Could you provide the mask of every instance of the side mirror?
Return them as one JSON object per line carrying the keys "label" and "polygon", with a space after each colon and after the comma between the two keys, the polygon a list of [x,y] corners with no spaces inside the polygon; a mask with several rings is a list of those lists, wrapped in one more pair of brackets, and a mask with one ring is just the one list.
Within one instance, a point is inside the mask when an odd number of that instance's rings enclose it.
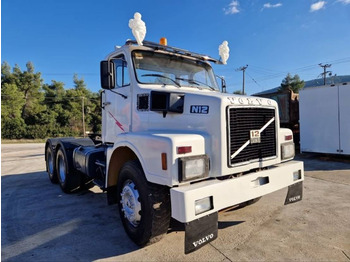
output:
{"label": "side mirror", "polygon": [[104,89],[114,89],[115,87],[115,69],[114,62],[110,61],[101,61],[100,65],[100,69],[101,87]]}
{"label": "side mirror", "polygon": [[221,85],[222,93],[226,93],[227,92],[226,89],[226,82],[224,78],[224,77],[216,75],[216,77],[220,79],[221,81]]}

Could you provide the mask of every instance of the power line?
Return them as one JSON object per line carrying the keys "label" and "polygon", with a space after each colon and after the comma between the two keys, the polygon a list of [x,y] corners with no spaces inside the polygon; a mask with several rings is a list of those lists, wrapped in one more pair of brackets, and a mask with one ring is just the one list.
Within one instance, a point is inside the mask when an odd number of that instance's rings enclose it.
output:
{"label": "power line", "polygon": [[[297,68],[293,69],[284,71],[278,71],[276,70],[259,67],[260,66],[250,65],[250,66],[253,70],[267,73],[266,75],[254,79],[258,80],[256,81],[261,81],[273,79],[284,75],[290,72],[294,72],[298,73],[307,71],[315,69],[320,65],[318,64],[313,64],[311,65],[304,66]],[[338,64],[345,63],[349,63],[350,61],[350,57],[346,57],[340,59],[332,60],[326,63]],[[270,72],[271,72],[271,74],[267,74]],[[277,72],[275,73],[272,72]]]}
{"label": "power line", "polygon": [[[52,96],[44,96],[42,99],[43,101],[46,100],[45,103],[60,103],[67,102],[67,100],[71,100],[80,101],[82,97],[83,96],[76,96],[72,97],[68,96],[61,96],[59,100],[55,100],[59,98],[58,97]],[[97,98],[92,98],[84,97],[85,100],[92,101],[98,101],[101,99]],[[10,98],[14,96],[8,95],[1,95],[1,98]],[[24,96],[23,99],[25,99]],[[52,101],[47,101],[50,100]]]}
{"label": "power line", "polygon": [[264,68],[259,66],[253,65],[250,64],[250,68],[255,71],[257,71],[265,74],[269,74],[284,73],[284,71],[279,71],[279,70]]}
{"label": "power line", "polygon": [[261,87],[259,83],[258,85],[258,82],[252,77],[247,73],[248,76],[260,87]]}
{"label": "power line", "polygon": [[[41,73],[41,75],[46,76],[71,76],[75,74],[75,73],[46,73]],[[97,73],[76,73],[77,74],[77,75],[88,76],[95,76],[100,74]]]}

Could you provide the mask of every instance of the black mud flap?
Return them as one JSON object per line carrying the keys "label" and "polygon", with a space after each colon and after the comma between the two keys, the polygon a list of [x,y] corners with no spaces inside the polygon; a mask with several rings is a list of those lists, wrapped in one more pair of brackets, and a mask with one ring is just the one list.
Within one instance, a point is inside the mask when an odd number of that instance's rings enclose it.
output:
{"label": "black mud flap", "polygon": [[112,186],[107,188],[107,199],[108,205],[110,205],[117,204],[118,202],[117,186]]}
{"label": "black mud flap", "polygon": [[185,224],[185,254],[187,254],[197,250],[207,244],[216,239],[218,234],[218,213],[217,212]]}
{"label": "black mud flap", "polygon": [[294,184],[288,187],[288,192],[285,201],[285,205],[292,203],[298,202],[298,201],[302,200],[303,190],[303,182],[299,182]]}

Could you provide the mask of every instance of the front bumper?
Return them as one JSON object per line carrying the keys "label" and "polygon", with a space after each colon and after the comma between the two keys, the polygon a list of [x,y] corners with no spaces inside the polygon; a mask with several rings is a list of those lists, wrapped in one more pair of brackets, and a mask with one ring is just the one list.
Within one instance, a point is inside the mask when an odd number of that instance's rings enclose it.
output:
{"label": "front bumper", "polygon": [[[170,191],[171,197],[172,217],[182,223],[186,223],[221,210],[270,193],[297,183],[304,180],[304,173],[303,162],[297,161],[290,161],[273,166],[267,170],[247,174],[241,177],[224,180],[209,180],[190,185],[173,188]],[[195,213],[195,201],[212,196],[213,205],[213,209],[197,215]]]}

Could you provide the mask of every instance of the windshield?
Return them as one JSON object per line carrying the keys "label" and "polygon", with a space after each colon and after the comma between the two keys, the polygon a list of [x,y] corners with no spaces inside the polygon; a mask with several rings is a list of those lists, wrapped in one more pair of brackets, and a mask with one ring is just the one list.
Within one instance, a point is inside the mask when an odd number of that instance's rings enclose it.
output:
{"label": "windshield", "polygon": [[138,50],[133,52],[133,61],[137,79],[139,83],[149,84],[174,85],[178,87],[192,87],[202,89],[209,89],[219,91],[215,76],[210,65],[201,61],[188,59],[179,56]]}

